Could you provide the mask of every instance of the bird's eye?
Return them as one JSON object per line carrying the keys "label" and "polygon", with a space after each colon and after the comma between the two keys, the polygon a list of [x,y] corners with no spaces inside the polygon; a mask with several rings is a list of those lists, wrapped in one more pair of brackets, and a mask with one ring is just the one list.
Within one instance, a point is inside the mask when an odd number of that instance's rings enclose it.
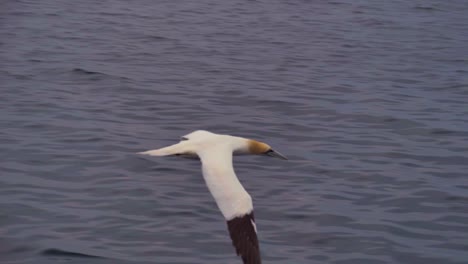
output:
{"label": "bird's eye", "polygon": [[270,149],[265,152],[263,153],[265,154],[269,154],[275,152],[271,149]]}
{"label": "bird's eye", "polygon": [[183,141],[187,140],[189,139],[185,137],[181,137],[180,140]]}

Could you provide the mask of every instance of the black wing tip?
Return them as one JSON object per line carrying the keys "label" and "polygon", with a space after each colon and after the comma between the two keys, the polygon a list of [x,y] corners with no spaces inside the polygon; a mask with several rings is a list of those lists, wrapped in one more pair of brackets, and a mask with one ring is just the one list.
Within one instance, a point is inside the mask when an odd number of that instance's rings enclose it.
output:
{"label": "black wing tip", "polygon": [[232,242],[232,243],[236,250],[237,255],[241,256],[244,264],[261,264],[261,259],[258,240],[257,236],[253,210],[251,212],[245,215],[237,217],[227,221],[228,228]]}

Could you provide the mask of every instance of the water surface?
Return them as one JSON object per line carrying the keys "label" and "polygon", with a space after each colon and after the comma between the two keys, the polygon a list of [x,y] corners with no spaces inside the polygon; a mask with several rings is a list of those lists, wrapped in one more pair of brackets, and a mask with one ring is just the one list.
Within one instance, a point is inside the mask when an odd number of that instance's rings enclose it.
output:
{"label": "water surface", "polygon": [[183,135],[197,128],[243,136],[265,141],[289,157],[289,161],[273,160],[265,157],[240,157],[235,159],[237,175],[253,197],[264,263],[345,264],[435,263],[455,264],[468,262],[468,48],[468,5],[466,1],[249,1],[7,1],[0,3],[0,259],[2,263],[213,263],[240,263],[229,240],[226,225],[203,181],[198,161],[173,158],[143,158],[133,153],[174,143]]}

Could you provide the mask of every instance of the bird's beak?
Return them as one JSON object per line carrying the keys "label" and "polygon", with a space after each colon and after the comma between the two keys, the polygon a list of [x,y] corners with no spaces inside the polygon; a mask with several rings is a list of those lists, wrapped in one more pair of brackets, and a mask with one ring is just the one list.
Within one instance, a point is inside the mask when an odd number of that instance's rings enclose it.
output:
{"label": "bird's beak", "polygon": [[285,156],[278,152],[272,149],[271,149],[265,153],[267,155],[272,157],[276,157],[281,159],[288,160]]}

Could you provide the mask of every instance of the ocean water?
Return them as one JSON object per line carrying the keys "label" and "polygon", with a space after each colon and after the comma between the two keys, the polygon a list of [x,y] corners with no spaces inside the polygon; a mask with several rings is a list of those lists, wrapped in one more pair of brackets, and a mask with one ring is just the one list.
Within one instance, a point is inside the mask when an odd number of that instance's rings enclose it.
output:
{"label": "ocean water", "polygon": [[146,158],[134,153],[171,144],[197,128],[265,141],[290,158],[286,161],[248,156],[235,158],[236,174],[253,197],[263,263],[313,264],[468,263],[468,2],[463,0],[428,1],[306,1],[302,0],[280,1],[142,1],[57,1],[2,1],[0,5],[0,263],[70,263],[232,263],[241,263],[231,244],[224,221],[202,179],[199,161],[174,158]]}

